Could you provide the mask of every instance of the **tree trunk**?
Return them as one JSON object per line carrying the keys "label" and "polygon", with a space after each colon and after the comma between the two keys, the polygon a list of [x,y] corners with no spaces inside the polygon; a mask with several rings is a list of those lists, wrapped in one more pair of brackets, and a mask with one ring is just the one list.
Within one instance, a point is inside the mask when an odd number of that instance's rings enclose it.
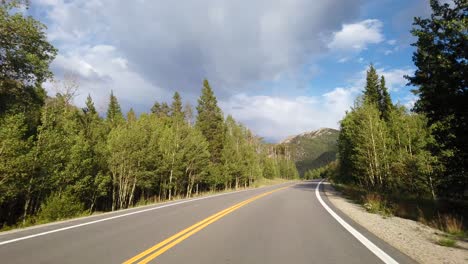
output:
{"label": "tree trunk", "polygon": [[137,179],[135,177],[133,184],[132,189],[131,191],[129,200],[128,205],[132,205],[133,204],[134,194],[134,193],[136,186]]}
{"label": "tree trunk", "polygon": [[116,177],[115,173],[112,173],[113,177],[112,186],[112,205],[111,209],[113,212],[116,208],[117,201],[116,200]]}
{"label": "tree trunk", "polygon": [[376,178],[378,178],[380,182],[380,184],[382,180],[380,175],[379,168],[378,155],[377,157],[376,145],[374,135],[374,129],[372,123],[371,117],[369,115],[369,121],[371,138],[373,154],[374,161],[375,171]]}

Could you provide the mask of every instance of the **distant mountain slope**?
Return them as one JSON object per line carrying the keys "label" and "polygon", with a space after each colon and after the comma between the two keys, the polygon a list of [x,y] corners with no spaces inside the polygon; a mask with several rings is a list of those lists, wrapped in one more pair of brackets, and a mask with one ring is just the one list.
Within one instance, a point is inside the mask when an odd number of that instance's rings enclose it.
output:
{"label": "distant mountain slope", "polygon": [[296,165],[301,175],[307,170],[317,168],[327,164],[336,159],[337,147],[337,142],[339,131],[335,129],[327,128],[322,128],[318,130],[307,132],[294,136],[289,137],[278,144],[284,145],[291,154],[291,158],[296,162]]}

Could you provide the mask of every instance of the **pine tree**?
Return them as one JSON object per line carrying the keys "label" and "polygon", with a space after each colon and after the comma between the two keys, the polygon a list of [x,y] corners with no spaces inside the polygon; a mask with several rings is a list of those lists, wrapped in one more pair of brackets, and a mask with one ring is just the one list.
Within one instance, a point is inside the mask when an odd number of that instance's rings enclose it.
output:
{"label": "pine tree", "polygon": [[112,128],[119,124],[124,120],[120,105],[118,102],[117,98],[114,96],[113,91],[111,91],[109,104],[107,112],[107,120],[110,124]]}
{"label": "pine tree", "polygon": [[217,100],[207,80],[205,79],[203,84],[202,95],[198,100],[198,104],[197,109],[198,113],[196,126],[202,133],[209,143],[209,147],[212,163],[219,164],[221,160],[221,153],[223,148],[224,134],[224,120],[223,115],[221,110],[217,104]]}
{"label": "pine tree", "polygon": [[171,117],[176,117],[178,118],[183,117],[184,112],[183,111],[182,101],[180,96],[178,92],[175,92],[173,96],[173,101],[171,105]]}
{"label": "pine tree", "polygon": [[151,108],[151,113],[156,114],[158,114],[160,112],[161,106],[159,102],[155,102]]}
{"label": "pine tree", "polygon": [[161,103],[157,102],[155,102],[151,109],[151,112],[157,116],[160,117],[168,117],[170,116],[171,108],[166,102]]}
{"label": "pine tree", "polygon": [[385,79],[382,75],[380,79],[379,92],[380,97],[379,100],[379,109],[381,113],[381,117],[385,120],[388,121],[390,113],[394,107],[392,103],[391,98],[385,83]]}
{"label": "pine tree", "polygon": [[468,147],[468,113],[466,104],[468,92],[467,86],[468,58],[468,50],[466,46],[468,39],[467,31],[468,5],[466,0],[454,0],[451,4],[440,1],[430,0],[432,11],[430,18],[416,17],[413,22],[414,27],[411,32],[418,40],[412,45],[417,48],[413,55],[413,60],[417,69],[413,76],[407,77],[411,85],[417,87],[413,92],[419,97],[415,105],[415,111],[426,115],[436,141],[431,147],[432,153],[442,160],[446,170],[441,187],[445,196],[461,198],[468,189]]}
{"label": "pine tree", "polygon": [[86,104],[86,107],[82,110],[86,113],[92,115],[96,115],[97,113],[97,111],[95,107],[94,103],[90,94],[88,94],[85,104]]}
{"label": "pine tree", "polygon": [[364,92],[364,100],[369,103],[378,105],[379,103],[380,96],[379,91],[379,81],[378,76],[376,70],[372,64],[371,64],[368,70],[367,71],[366,80],[366,84]]}

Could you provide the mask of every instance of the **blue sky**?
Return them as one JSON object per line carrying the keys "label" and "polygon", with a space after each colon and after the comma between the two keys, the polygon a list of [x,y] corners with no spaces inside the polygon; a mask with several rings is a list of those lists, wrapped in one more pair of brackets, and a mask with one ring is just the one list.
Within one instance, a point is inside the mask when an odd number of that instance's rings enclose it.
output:
{"label": "blue sky", "polygon": [[[148,111],[154,101],[169,101],[174,91],[179,91],[186,102],[195,105],[201,89],[202,79],[208,78],[214,89],[224,113],[229,114],[269,141],[277,141],[291,135],[324,127],[338,128],[338,122],[362,90],[366,69],[371,62],[385,76],[393,99],[404,105],[411,106],[415,99],[402,75],[414,73],[414,66],[411,60],[413,49],[410,45],[414,40],[409,33],[413,16],[427,16],[431,13],[427,0],[335,0],[321,1],[299,0],[280,1],[216,0],[157,1],[91,0],[35,0],[27,12],[46,24],[48,38],[60,51],[52,66],[58,81],[67,73],[72,73],[78,81],[80,87],[75,100],[76,105],[83,105],[86,95],[91,94],[101,112],[105,112],[109,94],[112,89],[126,111],[132,106],[138,112]],[[45,84],[51,95],[55,92],[55,85],[49,82]]]}

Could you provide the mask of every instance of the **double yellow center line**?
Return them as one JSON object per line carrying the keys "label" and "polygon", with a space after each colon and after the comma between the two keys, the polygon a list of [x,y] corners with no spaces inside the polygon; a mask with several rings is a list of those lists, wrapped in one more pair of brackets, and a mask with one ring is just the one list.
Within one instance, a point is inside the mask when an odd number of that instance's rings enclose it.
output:
{"label": "double yellow center line", "polygon": [[260,194],[228,208],[217,213],[187,228],[170,237],[159,243],[151,247],[137,255],[122,263],[126,264],[135,263],[139,260],[141,260],[137,263],[142,264],[147,263],[159,256],[168,250],[181,242],[196,233],[205,228],[205,227],[218,220],[230,213],[254,201],[277,191],[290,187],[284,187]]}

